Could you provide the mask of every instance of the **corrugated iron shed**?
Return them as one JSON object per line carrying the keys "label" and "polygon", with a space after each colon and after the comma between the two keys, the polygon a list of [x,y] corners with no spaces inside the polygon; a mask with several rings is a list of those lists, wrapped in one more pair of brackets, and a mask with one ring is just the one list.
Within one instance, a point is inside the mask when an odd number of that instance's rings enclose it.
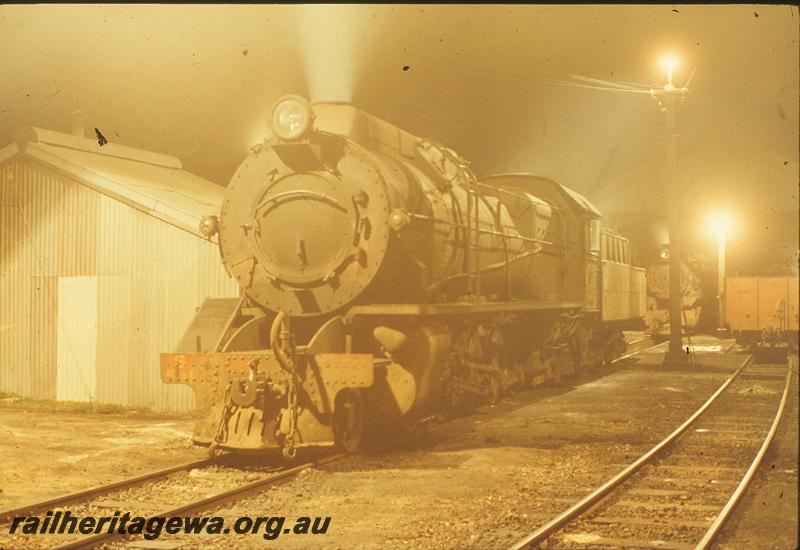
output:
{"label": "corrugated iron shed", "polygon": [[183,170],[179,159],[110,143],[101,147],[95,140],[36,128],[24,128],[16,133],[15,142],[0,150],[0,391],[42,398],[84,399],[181,411],[193,407],[193,395],[182,386],[161,384],[158,368],[160,352],[172,350],[204,297],[237,296],[238,288],[222,268],[216,243],[203,237],[197,227],[202,216],[219,213],[225,189]]}

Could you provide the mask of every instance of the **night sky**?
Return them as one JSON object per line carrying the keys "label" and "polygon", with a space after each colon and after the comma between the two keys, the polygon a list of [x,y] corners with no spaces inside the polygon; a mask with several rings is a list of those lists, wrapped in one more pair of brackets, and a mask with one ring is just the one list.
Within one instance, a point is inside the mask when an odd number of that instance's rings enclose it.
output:
{"label": "night sky", "polygon": [[72,109],[84,110],[87,128],[98,127],[109,140],[179,157],[187,169],[224,186],[251,146],[264,137],[271,104],[284,93],[300,93],[315,100],[346,100],[415,134],[439,140],[471,160],[479,175],[519,171],[550,177],[587,195],[605,214],[608,222],[655,245],[665,237],[663,114],[648,93],[615,93],[615,83],[633,84],[640,89],[663,87],[667,78],[657,62],[668,51],[680,59],[673,82],[680,87],[693,75],[677,116],[679,169],[687,232],[692,250],[713,255],[714,239],[701,230],[703,216],[718,204],[731,210],[738,224],[729,241],[730,271],[746,273],[797,271],[799,78],[798,8],[778,5],[661,6],[366,6],[12,6],[0,6],[0,147],[11,142],[16,129],[27,124],[69,132]]}

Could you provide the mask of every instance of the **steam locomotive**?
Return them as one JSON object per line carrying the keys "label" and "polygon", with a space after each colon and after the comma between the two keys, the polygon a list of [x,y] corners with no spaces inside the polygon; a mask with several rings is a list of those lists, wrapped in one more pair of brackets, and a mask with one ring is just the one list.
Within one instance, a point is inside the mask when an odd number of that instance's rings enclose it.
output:
{"label": "steam locomotive", "polygon": [[192,439],[214,452],[280,449],[285,457],[293,457],[298,448],[337,445],[350,452],[360,448],[369,429],[388,424],[413,426],[446,412],[461,401],[479,399],[493,402],[519,385],[540,383],[612,359],[625,351],[622,329],[642,322],[646,297],[644,270],[631,265],[627,239],[601,226],[601,214],[581,195],[549,179],[527,175],[504,175],[478,180],[467,161],[443,145],[416,136],[342,102],[311,104],[300,96],[286,96],[275,104],[271,119],[272,136],[254,148],[232,177],[220,215],[202,219],[201,230],[210,238],[217,235],[223,264],[242,289],[239,299],[205,299],[174,353],[161,354],[162,381],[191,385],[202,413]]}
{"label": "steam locomotive", "polygon": [[[691,333],[708,323],[708,309],[703,305],[708,301],[707,297],[713,295],[713,290],[709,287],[713,282],[713,274],[698,257],[690,256],[687,260],[681,262],[681,274],[680,278],[682,293],[681,321],[683,333]],[[660,250],[657,259],[648,266],[647,273],[647,310],[644,318],[647,332],[653,339],[660,340],[666,339],[670,332],[669,297],[669,245],[663,245]]]}

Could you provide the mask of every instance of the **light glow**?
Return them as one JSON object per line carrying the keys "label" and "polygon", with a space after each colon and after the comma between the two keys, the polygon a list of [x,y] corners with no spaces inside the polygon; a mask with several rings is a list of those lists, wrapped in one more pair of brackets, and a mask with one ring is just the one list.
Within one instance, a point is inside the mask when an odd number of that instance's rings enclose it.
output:
{"label": "light glow", "polygon": [[734,218],[730,212],[719,207],[711,212],[706,219],[705,223],[706,231],[714,236],[723,237],[730,235],[734,231],[735,227]]}
{"label": "light glow", "polygon": [[659,64],[667,73],[668,82],[665,87],[666,90],[671,90],[674,88],[672,82],[673,73],[675,68],[679,65],[679,61],[677,57],[671,54],[666,54],[660,59]]}

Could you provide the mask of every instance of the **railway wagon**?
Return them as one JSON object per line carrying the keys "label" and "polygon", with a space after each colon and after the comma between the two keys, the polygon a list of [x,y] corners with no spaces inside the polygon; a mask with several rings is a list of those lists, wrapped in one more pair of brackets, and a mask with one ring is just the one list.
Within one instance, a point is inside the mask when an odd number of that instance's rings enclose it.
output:
{"label": "railway wagon", "polygon": [[800,289],[798,285],[798,277],[782,276],[780,277],[727,277],[726,282],[725,306],[727,326],[738,339],[752,341],[765,340],[778,341],[787,339],[796,345],[800,323],[798,302],[800,298]]}
{"label": "railway wagon", "polygon": [[578,368],[609,361],[626,349],[621,330],[641,321],[645,272],[630,265],[625,240],[615,256],[604,257],[601,248],[603,230],[600,213],[581,195],[549,179],[525,175],[496,176],[479,181],[467,161],[449,148],[411,134],[345,103],[310,103],[298,96],[287,96],[276,103],[271,117],[272,136],[253,148],[231,179],[220,215],[204,218],[200,230],[210,236],[218,233],[222,263],[241,288],[239,299],[206,299],[174,352],[161,354],[161,380],[193,387],[201,414],[192,439],[214,452],[280,450],[288,458],[299,448],[337,445],[351,452],[359,448],[368,430],[379,425],[415,426],[473,397],[494,402],[513,387],[563,376]]}

